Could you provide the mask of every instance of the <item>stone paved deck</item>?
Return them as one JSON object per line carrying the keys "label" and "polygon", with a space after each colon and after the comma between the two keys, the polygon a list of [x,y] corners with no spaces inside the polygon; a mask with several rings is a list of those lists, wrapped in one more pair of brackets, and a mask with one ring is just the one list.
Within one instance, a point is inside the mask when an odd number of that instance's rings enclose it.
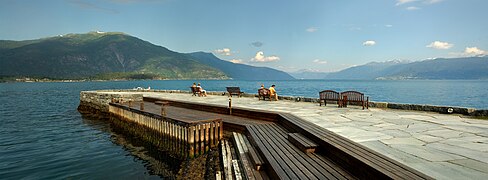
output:
{"label": "stone paved deck", "polygon": [[[339,108],[333,105],[322,107],[315,103],[284,101],[260,101],[256,98],[237,98],[233,97],[232,102],[233,107],[241,107],[291,113],[304,119],[368,147],[437,179],[488,179],[488,120],[473,119],[456,115],[450,115],[427,112],[371,108],[366,111],[354,105],[347,108]],[[223,105],[228,105],[228,96],[218,96],[198,97],[182,93],[164,93],[144,92],[144,96],[156,97],[169,99]]]}

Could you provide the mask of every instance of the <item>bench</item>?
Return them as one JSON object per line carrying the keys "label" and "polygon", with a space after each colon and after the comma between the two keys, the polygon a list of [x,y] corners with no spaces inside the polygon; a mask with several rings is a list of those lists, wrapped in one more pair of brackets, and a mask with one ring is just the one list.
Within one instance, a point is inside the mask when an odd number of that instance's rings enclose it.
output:
{"label": "bench", "polygon": [[309,153],[313,153],[318,146],[317,144],[310,140],[305,137],[299,133],[288,133],[288,140],[294,145],[304,152]]}
{"label": "bench", "polygon": [[338,107],[342,107],[342,99],[340,93],[332,90],[326,90],[319,92],[319,98],[320,96],[319,103],[320,107],[322,105],[322,101],[324,102],[324,106],[328,105],[327,104],[327,101],[337,101]]}
{"label": "bench", "polygon": [[346,92],[341,92],[340,95],[342,98],[342,105],[343,107],[347,107],[348,103],[352,103],[361,105],[362,107],[362,109],[369,109],[369,97],[364,98],[364,94],[356,91],[344,91]]}
{"label": "bench", "polygon": [[201,91],[199,87],[190,87],[192,92],[192,96],[202,96]]}
{"label": "bench", "polygon": [[242,93],[245,93],[243,92],[241,92],[239,87],[226,87],[227,91],[228,92],[230,97],[232,97],[232,95],[238,95],[238,97],[240,97]]}
{"label": "bench", "polygon": [[267,97],[270,101],[271,100],[270,97],[270,90],[265,88],[260,88],[262,89],[258,89],[258,98],[259,100],[263,99],[261,100],[266,100]]}

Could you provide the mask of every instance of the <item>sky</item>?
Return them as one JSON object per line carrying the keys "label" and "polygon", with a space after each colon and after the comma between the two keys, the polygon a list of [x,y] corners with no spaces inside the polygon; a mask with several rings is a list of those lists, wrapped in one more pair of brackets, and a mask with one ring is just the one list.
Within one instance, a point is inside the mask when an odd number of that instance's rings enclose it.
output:
{"label": "sky", "polygon": [[379,62],[394,60],[404,60],[415,61],[436,58],[449,58],[488,55],[488,0],[298,0],[150,0],[0,0],[0,40],[22,40],[35,39],[72,33],[86,33],[91,31],[122,32],[178,52],[186,53],[200,51],[211,52],[221,59],[233,62],[274,68],[288,72],[303,70],[326,72],[332,72],[374,61]]}

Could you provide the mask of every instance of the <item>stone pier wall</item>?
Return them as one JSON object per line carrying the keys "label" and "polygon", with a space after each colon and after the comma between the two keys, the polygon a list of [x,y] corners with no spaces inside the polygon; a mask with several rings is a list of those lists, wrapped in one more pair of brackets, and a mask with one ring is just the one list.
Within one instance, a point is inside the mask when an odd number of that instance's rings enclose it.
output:
{"label": "stone pier wall", "polygon": [[109,104],[114,97],[116,100],[133,101],[143,101],[143,95],[135,91],[131,92],[128,90],[121,90],[117,92],[113,91],[84,91],[80,92],[80,104],[78,107],[78,111],[83,114],[90,115],[94,116],[105,115],[109,112]]}

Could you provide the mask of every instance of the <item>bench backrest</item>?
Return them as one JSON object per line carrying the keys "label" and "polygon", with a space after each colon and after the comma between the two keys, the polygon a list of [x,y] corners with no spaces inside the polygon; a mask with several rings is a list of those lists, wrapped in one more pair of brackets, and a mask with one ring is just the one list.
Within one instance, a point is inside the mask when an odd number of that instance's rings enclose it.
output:
{"label": "bench backrest", "polygon": [[340,93],[337,92],[332,90],[325,90],[320,92],[319,93],[320,99],[323,100],[339,100],[340,98]]}
{"label": "bench backrest", "polygon": [[226,87],[227,91],[227,92],[231,93],[235,92],[236,93],[240,93],[241,91],[240,92],[240,87]]}
{"label": "bench backrest", "polygon": [[363,102],[364,100],[364,94],[356,91],[344,91],[346,92],[341,92],[341,95],[342,97],[347,96],[347,101],[359,102]]}
{"label": "bench backrest", "polygon": [[270,93],[269,89],[263,88],[262,89],[258,89],[258,95],[261,96],[266,96],[270,95]]}
{"label": "bench backrest", "polygon": [[199,87],[190,87],[192,91],[192,93],[199,93],[201,91]]}

